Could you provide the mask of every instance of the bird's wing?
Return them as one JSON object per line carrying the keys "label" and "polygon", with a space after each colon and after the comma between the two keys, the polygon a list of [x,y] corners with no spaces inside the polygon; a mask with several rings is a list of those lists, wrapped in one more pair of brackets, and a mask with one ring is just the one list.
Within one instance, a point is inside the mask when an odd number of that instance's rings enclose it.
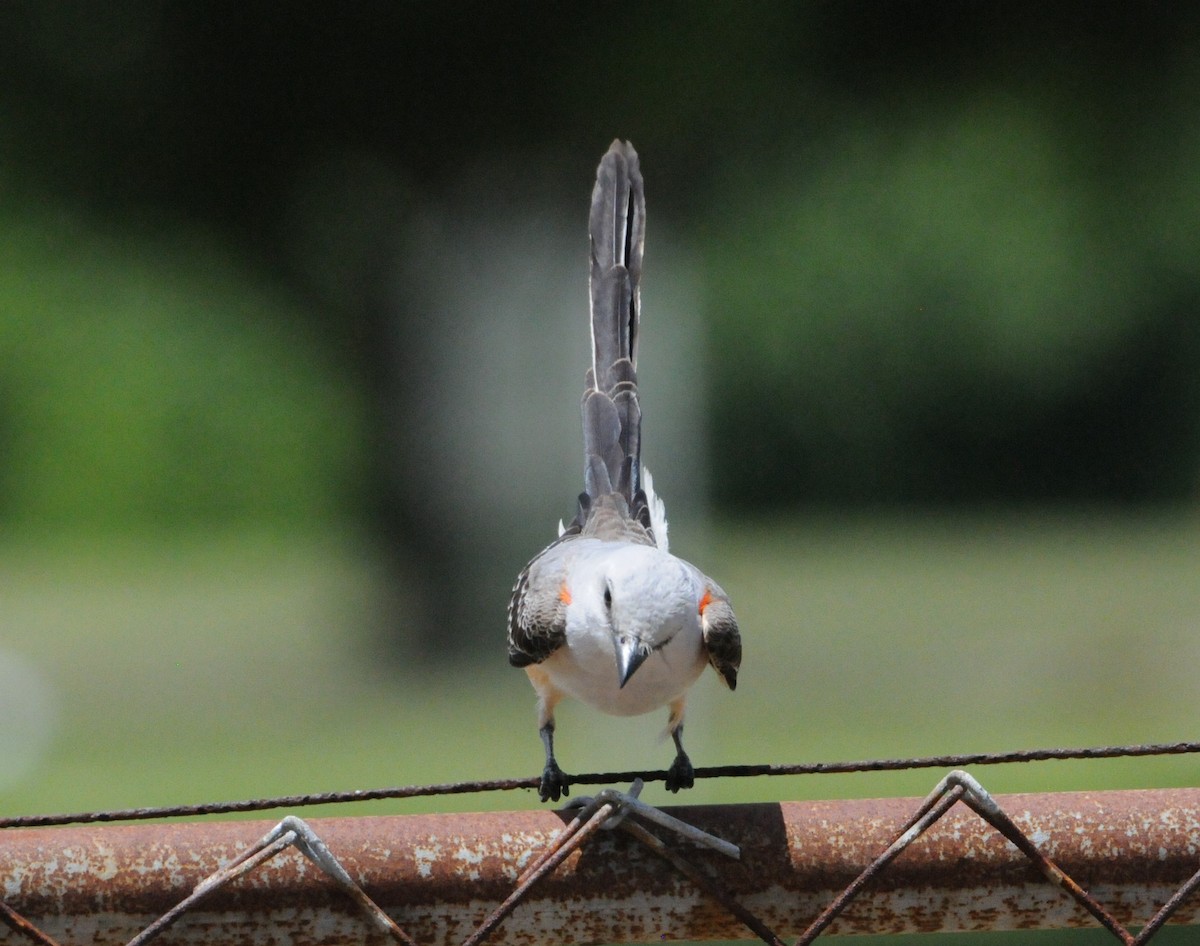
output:
{"label": "bird's wing", "polygon": [[709,663],[717,672],[722,680],[731,690],[736,689],[738,670],[740,666],[742,650],[738,625],[728,598],[717,585],[709,583],[700,604],[702,630]]}
{"label": "bird's wing", "polygon": [[566,568],[560,553],[563,543],[578,536],[578,528],[573,526],[529,563],[520,573],[514,585],[508,609],[508,656],[511,666],[522,667],[542,662],[566,642],[566,609],[570,599],[565,582]]}

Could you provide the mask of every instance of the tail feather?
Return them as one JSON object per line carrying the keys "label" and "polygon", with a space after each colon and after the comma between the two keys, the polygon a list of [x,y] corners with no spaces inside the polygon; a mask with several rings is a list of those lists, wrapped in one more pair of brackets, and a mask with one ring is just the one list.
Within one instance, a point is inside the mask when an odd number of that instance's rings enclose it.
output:
{"label": "tail feather", "polygon": [[637,392],[636,363],[640,308],[639,287],[643,260],[645,208],[643,184],[637,155],[631,145],[615,140],[598,168],[590,218],[591,256],[590,294],[593,360],[584,395],[585,489],[592,498],[618,490],[632,506],[640,487],[640,433],[641,415]]}
{"label": "tail feather", "polygon": [[583,404],[583,421],[586,450],[585,477],[585,490],[590,497],[597,497],[612,492],[618,481],[621,467],[625,457],[621,449],[621,419],[617,408],[608,396],[596,390],[590,390],[585,393]]}
{"label": "tail feather", "polygon": [[[593,256],[591,284],[591,308],[593,352],[593,367],[602,391],[611,386],[613,368],[621,359],[628,359],[633,364],[633,347],[636,341],[636,324],[630,324],[636,317],[636,308],[630,274],[620,261],[605,269]],[[593,233],[593,246],[597,237]]]}

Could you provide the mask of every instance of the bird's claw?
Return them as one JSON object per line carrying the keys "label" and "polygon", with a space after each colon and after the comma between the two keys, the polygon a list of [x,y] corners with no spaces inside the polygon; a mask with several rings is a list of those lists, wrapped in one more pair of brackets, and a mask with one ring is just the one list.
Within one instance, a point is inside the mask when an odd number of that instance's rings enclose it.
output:
{"label": "bird's claw", "polygon": [[552,801],[557,801],[562,797],[569,796],[569,781],[566,775],[553,760],[547,762],[541,777],[539,793],[541,802]]}
{"label": "bird's claw", "polygon": [[676,793],[681,789],[691,788],[694,784],[694,769],[687,755],[681,752],[676,757],[667,774],[665,785],[670,792]]}

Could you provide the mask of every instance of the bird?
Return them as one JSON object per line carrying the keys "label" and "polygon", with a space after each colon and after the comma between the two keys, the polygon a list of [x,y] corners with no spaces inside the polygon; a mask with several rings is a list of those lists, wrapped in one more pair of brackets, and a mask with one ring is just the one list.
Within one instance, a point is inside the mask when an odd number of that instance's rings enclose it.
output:
{"label": "bird", "polygon": [[554,755],[555,707],[568,696],[607,714],[630,717],[669,707],[667,728],[677,752],[665,779],[671,793],[694,785],[694,768],[682,744],[686,694],[708,665],[731,691],[736,688],[742,652],[739,628],[727,593],[696,567],[670,553],[664,504],[654,491],[651,474],[641,465],[641,412],[637,382],[637,359],[641,312],[640,297],[645,228],[645,196],[639,158],[631,143],[615,140],[599,164],[589,215],[591,365],[586,371],[583,397],[584,485],[573,520],[518,574],[508,606],[508,656],[510,665],[524,669],[538,698],[538,729],[546,756],[538,790],[542,803],[569,795],[569,780]]}

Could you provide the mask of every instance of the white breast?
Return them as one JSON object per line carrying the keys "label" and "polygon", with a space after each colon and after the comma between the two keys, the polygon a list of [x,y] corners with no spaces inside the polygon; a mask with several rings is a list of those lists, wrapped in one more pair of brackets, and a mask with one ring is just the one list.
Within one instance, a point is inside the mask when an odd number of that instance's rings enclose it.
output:
{"label": "white breast", "polygon": [[623,688],[618,687],[618,673],[611,634],[606,627],[568,626],[567,646],[561,648],[541,664],[556,686],[573,697],[603,712],[613,715],[639,715],[664,706],[681,695],[695,683],[706,664],[699,622],[682,628],[662,647],[650,655]]}

